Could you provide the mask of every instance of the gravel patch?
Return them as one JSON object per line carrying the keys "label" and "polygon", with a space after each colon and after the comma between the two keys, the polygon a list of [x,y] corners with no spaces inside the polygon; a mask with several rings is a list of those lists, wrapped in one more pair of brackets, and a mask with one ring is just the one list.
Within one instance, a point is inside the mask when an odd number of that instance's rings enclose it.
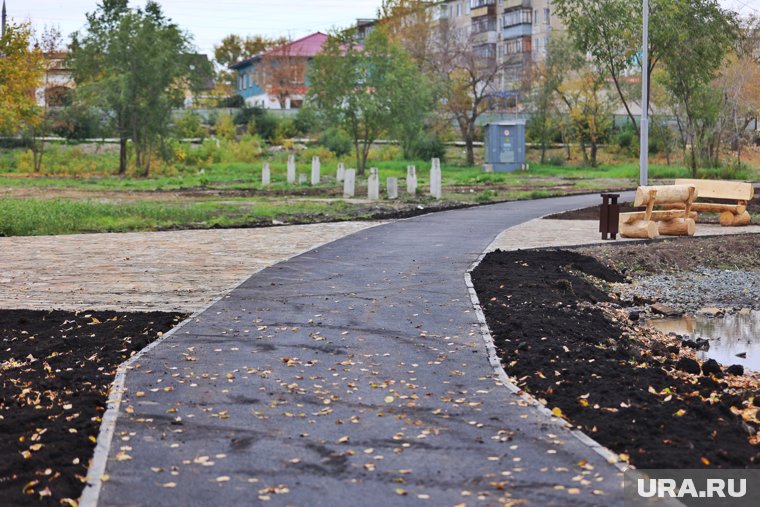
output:
{"label": "gravel patch", "polygon": [[629,302],[632,306],[653,302],[661,302],[680,312],[692,314],[706,307],[716,307],[729,310],[745,308],[760,309],[760,273],[746,270],[727,270],[701,267],[692,271],[636,277],[631,284],[617,284],[614,288],[624,302]]}

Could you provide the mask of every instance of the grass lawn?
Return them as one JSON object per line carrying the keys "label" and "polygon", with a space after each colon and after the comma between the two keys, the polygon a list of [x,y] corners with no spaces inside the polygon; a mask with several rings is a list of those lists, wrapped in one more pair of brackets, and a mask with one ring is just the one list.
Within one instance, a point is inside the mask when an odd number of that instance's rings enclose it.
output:
{"label": "grass lawn", "polygon": [[[17,150],[0,153],[0,235],[48,235],[95,232],[114,232],[198,228],[262,226],[277,223],[307,223],[391,216],[424,207],[484,203],[633,188],[638,182],[638,162],[606,156],[605,163],[595,168],[570,165],[559,166],[531,163],[530,170],[511,173],[484,173],[481,166],[467,166],[462,163],[460,150],[452,148],[448,158],[454,162],[442,164],[444,192],[442,202],[436,204],[428,195],[430,161],[382,160],[389,157],[379,156],[368,165],[379,168],[382,190],[388,177],[400,178],[401,200],[366,203],[366,176],[358,176],[356,200],[343,200],[342,185],[335,178],[338,162],[342,161],[348,169],[355,165],[353,159],[328,157],[322,164],[323,183],[316,188],[309,185],[287,185],[286,180],[287,152],[267,153],[250,162],[208,160],[201,163],[164,166],[158,164],[154,175],[147,178],[114,175],[116,158],[114,152],[91,154],[77,147],[55,147],[50,150],[44,175],[32,173],[19,162],[25,155]],[[649,174],[652,180],[691,176],[684,166],[652,163]],[[404,181],[408,164],[417,166],[418,194],[413,197],[406,194]],[[264,160],[271,165],[273,183],[264,189],[261,184],[261,170]],[[296,172],[310,176],[310,155],[303,153]],[[738,174],[728,175],[717,169],[706,176],[747,178],[756,175]]]}

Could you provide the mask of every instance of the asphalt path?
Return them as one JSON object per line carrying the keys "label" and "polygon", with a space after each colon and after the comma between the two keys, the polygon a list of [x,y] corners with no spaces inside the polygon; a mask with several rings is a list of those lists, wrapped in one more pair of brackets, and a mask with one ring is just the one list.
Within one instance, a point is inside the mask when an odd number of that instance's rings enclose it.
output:
{"label": "asphalt path", "polygon": [[502,230],[543,215],[600,203],[598,194],[509,203],[432,214],[383,225],[354,234],[260,272],[141,358],[126,377],[126,389],[112,440],[98,505],[190,506],[237,505],[358,506],[435,505],[517,505],[558,506],[622,504],[620,471],[544,414],[499,383],[488,361],[480,327],[463,278],[467,270]]}

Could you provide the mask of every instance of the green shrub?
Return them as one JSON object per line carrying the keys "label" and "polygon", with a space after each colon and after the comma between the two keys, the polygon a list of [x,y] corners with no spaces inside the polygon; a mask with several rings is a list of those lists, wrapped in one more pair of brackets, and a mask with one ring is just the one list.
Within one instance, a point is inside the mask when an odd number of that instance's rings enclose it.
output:
{"label": "green shrub", "polygon": [[342,157],[350,154],[352,150],[353,144],[352,140],[349,134],[340,128],[332,127],[324,132],[320,137],[318,141],[318,145],[325,147],[338,157]]}
{"label": "green shrub", "polygon": [[174,136],[180,139],[192,139],[205,137],[205,132],[202,126],[202,121],[200,115],[191,110],[186,112],[184,115],[175,121],[173,131]]}
{"label": "green shrub", "polygon": [[300,163],[306,164],[310,164],[314,156],[319,157],[321,162],[330,161],[334,159],[335,157],[332,151],[322,146],[315,146],[306,149],[302,151],[299,155],[299,159]]}
{"label": "green shrub", "polygon": [[225,112],[219,115],[215,123],[215,134],[217,138],[228,140],[234,140],[236,137],[236,128],[231,115]]}
{"label": "green shrub", "polygon": [[268,142],[271,142],[274,138],[275,140],[278,123],[277,118],[270,114],[265,112],[264,114],[252,118],[248,124],[248,134],[257,135]]}
{"label": "green shrub", "polygon": [[474,201],[480,203],[484,203],[493,201],[497,197],[498,193],[494,190],[485,190],[475,196]]}
{"label": "green shrub", "polygon": [[237,162],[252,163],[256,162],[263,152],[261,139],[255,136],[248,135],[244,135],[239,142],[225,142],[222,146],[222,162]]}
{"label": "green shrub", "polygon": [[565,165],[566,161],[565,157],[562,156],[558,156],[554,155],[556,156],[551,156],[547,157],[546,162],[546,164],[554,166],[561,167]]}
{"label": "green shrub", "polygon": [[284,119],[278,122],[275,131],[275,136],[274,138],[280,146],[285,140],[293,138],[298,135],[298,131],[296,128],[294,120],[287,118],[289,119]]}
{"label": "green shrub", "polygon": [[305,106],[298,111],[294,121],[295,127],[300,135],[305,135],[313,132],[317,129],[318,123],[318,116],[315,110],[311,107]]}
{"label": "green shrub", "polygon": [[428,133],[423,133],[416,141],[412,149],[414,157],[421,160],[431,160],[434,158],[438,158],[444,163],[446,156],[446,146],[440,139]]}

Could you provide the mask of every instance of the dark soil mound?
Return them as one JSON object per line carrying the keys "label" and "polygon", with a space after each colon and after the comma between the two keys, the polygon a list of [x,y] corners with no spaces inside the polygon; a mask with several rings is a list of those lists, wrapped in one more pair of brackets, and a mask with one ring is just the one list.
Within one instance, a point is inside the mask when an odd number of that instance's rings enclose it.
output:
{"label": "dark soil mound", "polygon": [[107,399],[107,395],[118,365],[177,324],[182,316],[163,313],[125,313],[103,312],[82,313],[29,311],[0,311],[0,457],[0,497],[3,505],[59,505],[63,498],[77,499],[81,494]]}
{"label": "dark soil mound", "polygon": [[741,400],[725,393],[715,405],[706,401],[713,391],[722,391],[717,382],[705,376],[696,385],[667,373],[675,367],[676,356],[663,345],[650,353],[641,349],[639,341],[624,334],[622,322],[611,322],[595,303],[608,300],[608,296],[575,271],[590,272],[607,281],[620,281],[622,277],[592,258],[566,251],[520,251],[490,253],[473,273],[474,283],[507,373],[537,398],[546,400],[549,408],[559,407],[570,421],[604,445],[619,453],[629,454],[631,463],[640,468],[697,468],[710,467],[733,468],[760,466],[760,450],[750,444],[740,419],[731,413],[731,405],[740,406]]}

